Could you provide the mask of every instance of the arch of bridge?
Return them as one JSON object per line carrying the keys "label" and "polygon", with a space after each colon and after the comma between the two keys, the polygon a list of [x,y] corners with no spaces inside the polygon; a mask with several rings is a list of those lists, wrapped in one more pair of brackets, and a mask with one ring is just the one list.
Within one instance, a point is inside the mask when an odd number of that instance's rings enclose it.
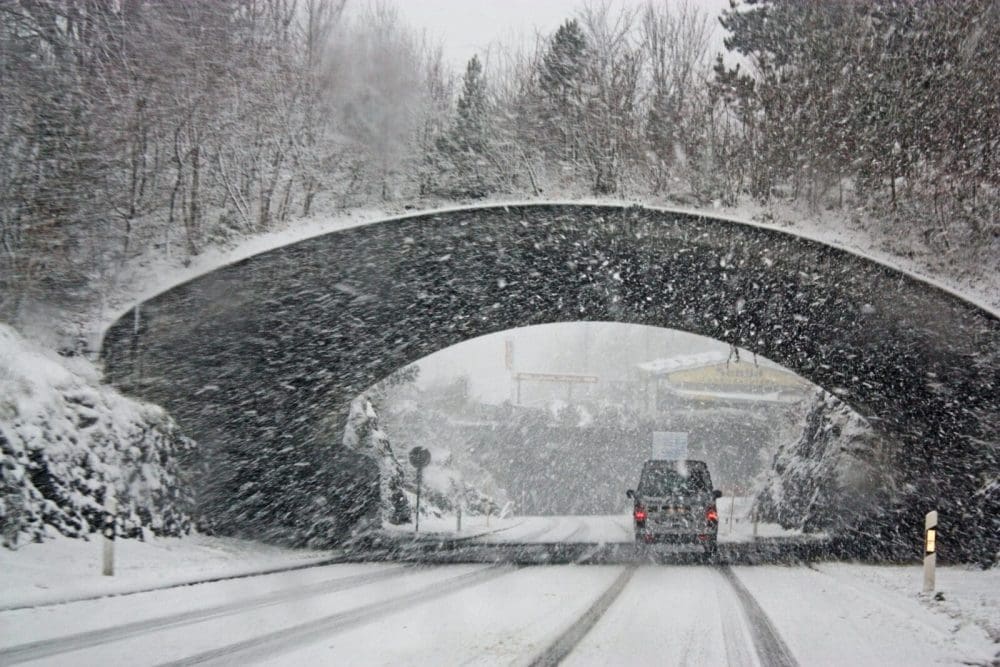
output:
{"label": "arch of bridge", "polygon": [[312,467],[326,465],[335,446],[317,425],[332,414],[341,423],[351,399],[398,368],[463,340],[512,328],[552,322],[615,321],[684,330],[744,347],[779,363],[843,399],[898,445],[891,464],[904,469],[904,478],[919,484],[934,471],[938,483],[923,485],[936,502],[970,493],[972,481],[997,464],[1000,325],[996,316],[948,292],[865,257],[768,227],[641,207],[541,204],[471,208],[412,215],[326,234],[251,257],[180,285],[135,307],[107,331],[102,351],[109,380],[170,410],[186,432],[210,451],[276,452],[292,444]]}

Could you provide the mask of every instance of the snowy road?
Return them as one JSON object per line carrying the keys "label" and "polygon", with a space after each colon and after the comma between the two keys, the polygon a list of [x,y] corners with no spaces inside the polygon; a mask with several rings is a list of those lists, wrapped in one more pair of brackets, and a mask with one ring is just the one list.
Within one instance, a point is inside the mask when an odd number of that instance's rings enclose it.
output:
{"label": "snowy road", "polygon": [[534,516],[513,519],[514,523],[509,527],[482,536],[479,540],[486,542],[547,543],[568,542],[609,543],[631,542],[633,539],[631,517],[627,515],[619,516]]}
{"label": "snowy road", "polygon": [[997,647],[981,628],[955,619],[883,584],[891,569],[848,565],[737,567],[658,565],[586,566],[568,565],[527,567],[468,565],[428,567],[391,564],[338,564],[290,572],[0,613],[0,664],[105,665],[164,664],[471,664],[580,665],[603,664],[729,664],[733,665],[990,663]]}

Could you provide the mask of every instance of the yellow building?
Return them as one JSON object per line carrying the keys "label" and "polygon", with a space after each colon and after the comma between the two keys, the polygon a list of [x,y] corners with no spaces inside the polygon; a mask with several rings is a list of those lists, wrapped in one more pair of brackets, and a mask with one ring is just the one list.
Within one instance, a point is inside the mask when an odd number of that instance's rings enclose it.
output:
{"label": "yellow building", "polygon": [[806,380],[776,364],[744,352],[738,360],[724,351],[714,351],[654,360],[637,365],[639,379],[645,398],[646,411],[652,414],[675,410],[679,408],[696,409],[719,407],[781,406],[797,402],[809,393],[811,385]]}

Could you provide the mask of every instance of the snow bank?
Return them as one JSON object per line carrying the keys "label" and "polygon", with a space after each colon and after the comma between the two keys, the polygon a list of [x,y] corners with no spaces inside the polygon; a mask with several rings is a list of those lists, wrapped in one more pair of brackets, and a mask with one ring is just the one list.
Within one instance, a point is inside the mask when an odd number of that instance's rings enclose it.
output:
{"label": "snow bank", "polygon": [[55,357],[19,336],[13,329],[0,323],[0,506],[0,529],[6,546],[13,547],[26,539],[38,541],[58,533],[70,537],[84,537],[101,527],[105,489],[112,486],[119,505],[119,533],[130,538],[141,535],[144,529],[158,535],[180,535],[190,531],[191,497],[178,459],[193,454],[194,443],[182,435],[174,421],[159,407],[127,399],[109,387],[99,385],[95,369],[82,360]]}
{"label": "snow bank", "polygon": [[185,585],[209,579],[236,577],[303,566],[329,560],[332,554],[328,551],[284,548],[245,540],[192,534],[183,538],[153,537],[143,542],[135,540],[120,541],[115,548],[115,573],[114,577],[102,576],[101,542],[70,539],[59,536],[40,544],[28,544],[15,551],[0,549],[0,589],[3,593],[0,609],[56,603],[101,596],[119,595],[165,587]]}

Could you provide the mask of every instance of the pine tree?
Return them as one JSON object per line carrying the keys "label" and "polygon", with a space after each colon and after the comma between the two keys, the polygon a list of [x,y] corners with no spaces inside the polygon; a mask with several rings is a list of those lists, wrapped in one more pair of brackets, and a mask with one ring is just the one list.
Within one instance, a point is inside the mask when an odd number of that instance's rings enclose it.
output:
{"label": "pine tree", "polygon": [[482,67],[478,57],[474,55],[468,63],[463,81],[463,89],[457,103],[457,117],[454,138],[457,149],[466,153],[485,154],[487,147],[486,127],[487,121],[487,99]]}
{"label": "pine tree", "polygon": [[454,126],[439,148],[446,157],[445,167],[447,172],[441,180],[446,184],[447,195],[459,196],[483,197],[497,189],[491,162],[489,132],[489,120],[490,108],[483,68],[478,56],[474,55],[468,62],[463,80],[463,86],[457,104]]}
{"label": "pine tree", "polygon": [[587,40],[577,20],[572,19],[560,26],[553,37],[548,52],[544,55],[538,74],[539,91],[542,98],[541,122],[546,135],[545,148],[560,160],[575,160],[580,153],[575,128],[579,126],[583,111],[583,93],[587,64]]}

